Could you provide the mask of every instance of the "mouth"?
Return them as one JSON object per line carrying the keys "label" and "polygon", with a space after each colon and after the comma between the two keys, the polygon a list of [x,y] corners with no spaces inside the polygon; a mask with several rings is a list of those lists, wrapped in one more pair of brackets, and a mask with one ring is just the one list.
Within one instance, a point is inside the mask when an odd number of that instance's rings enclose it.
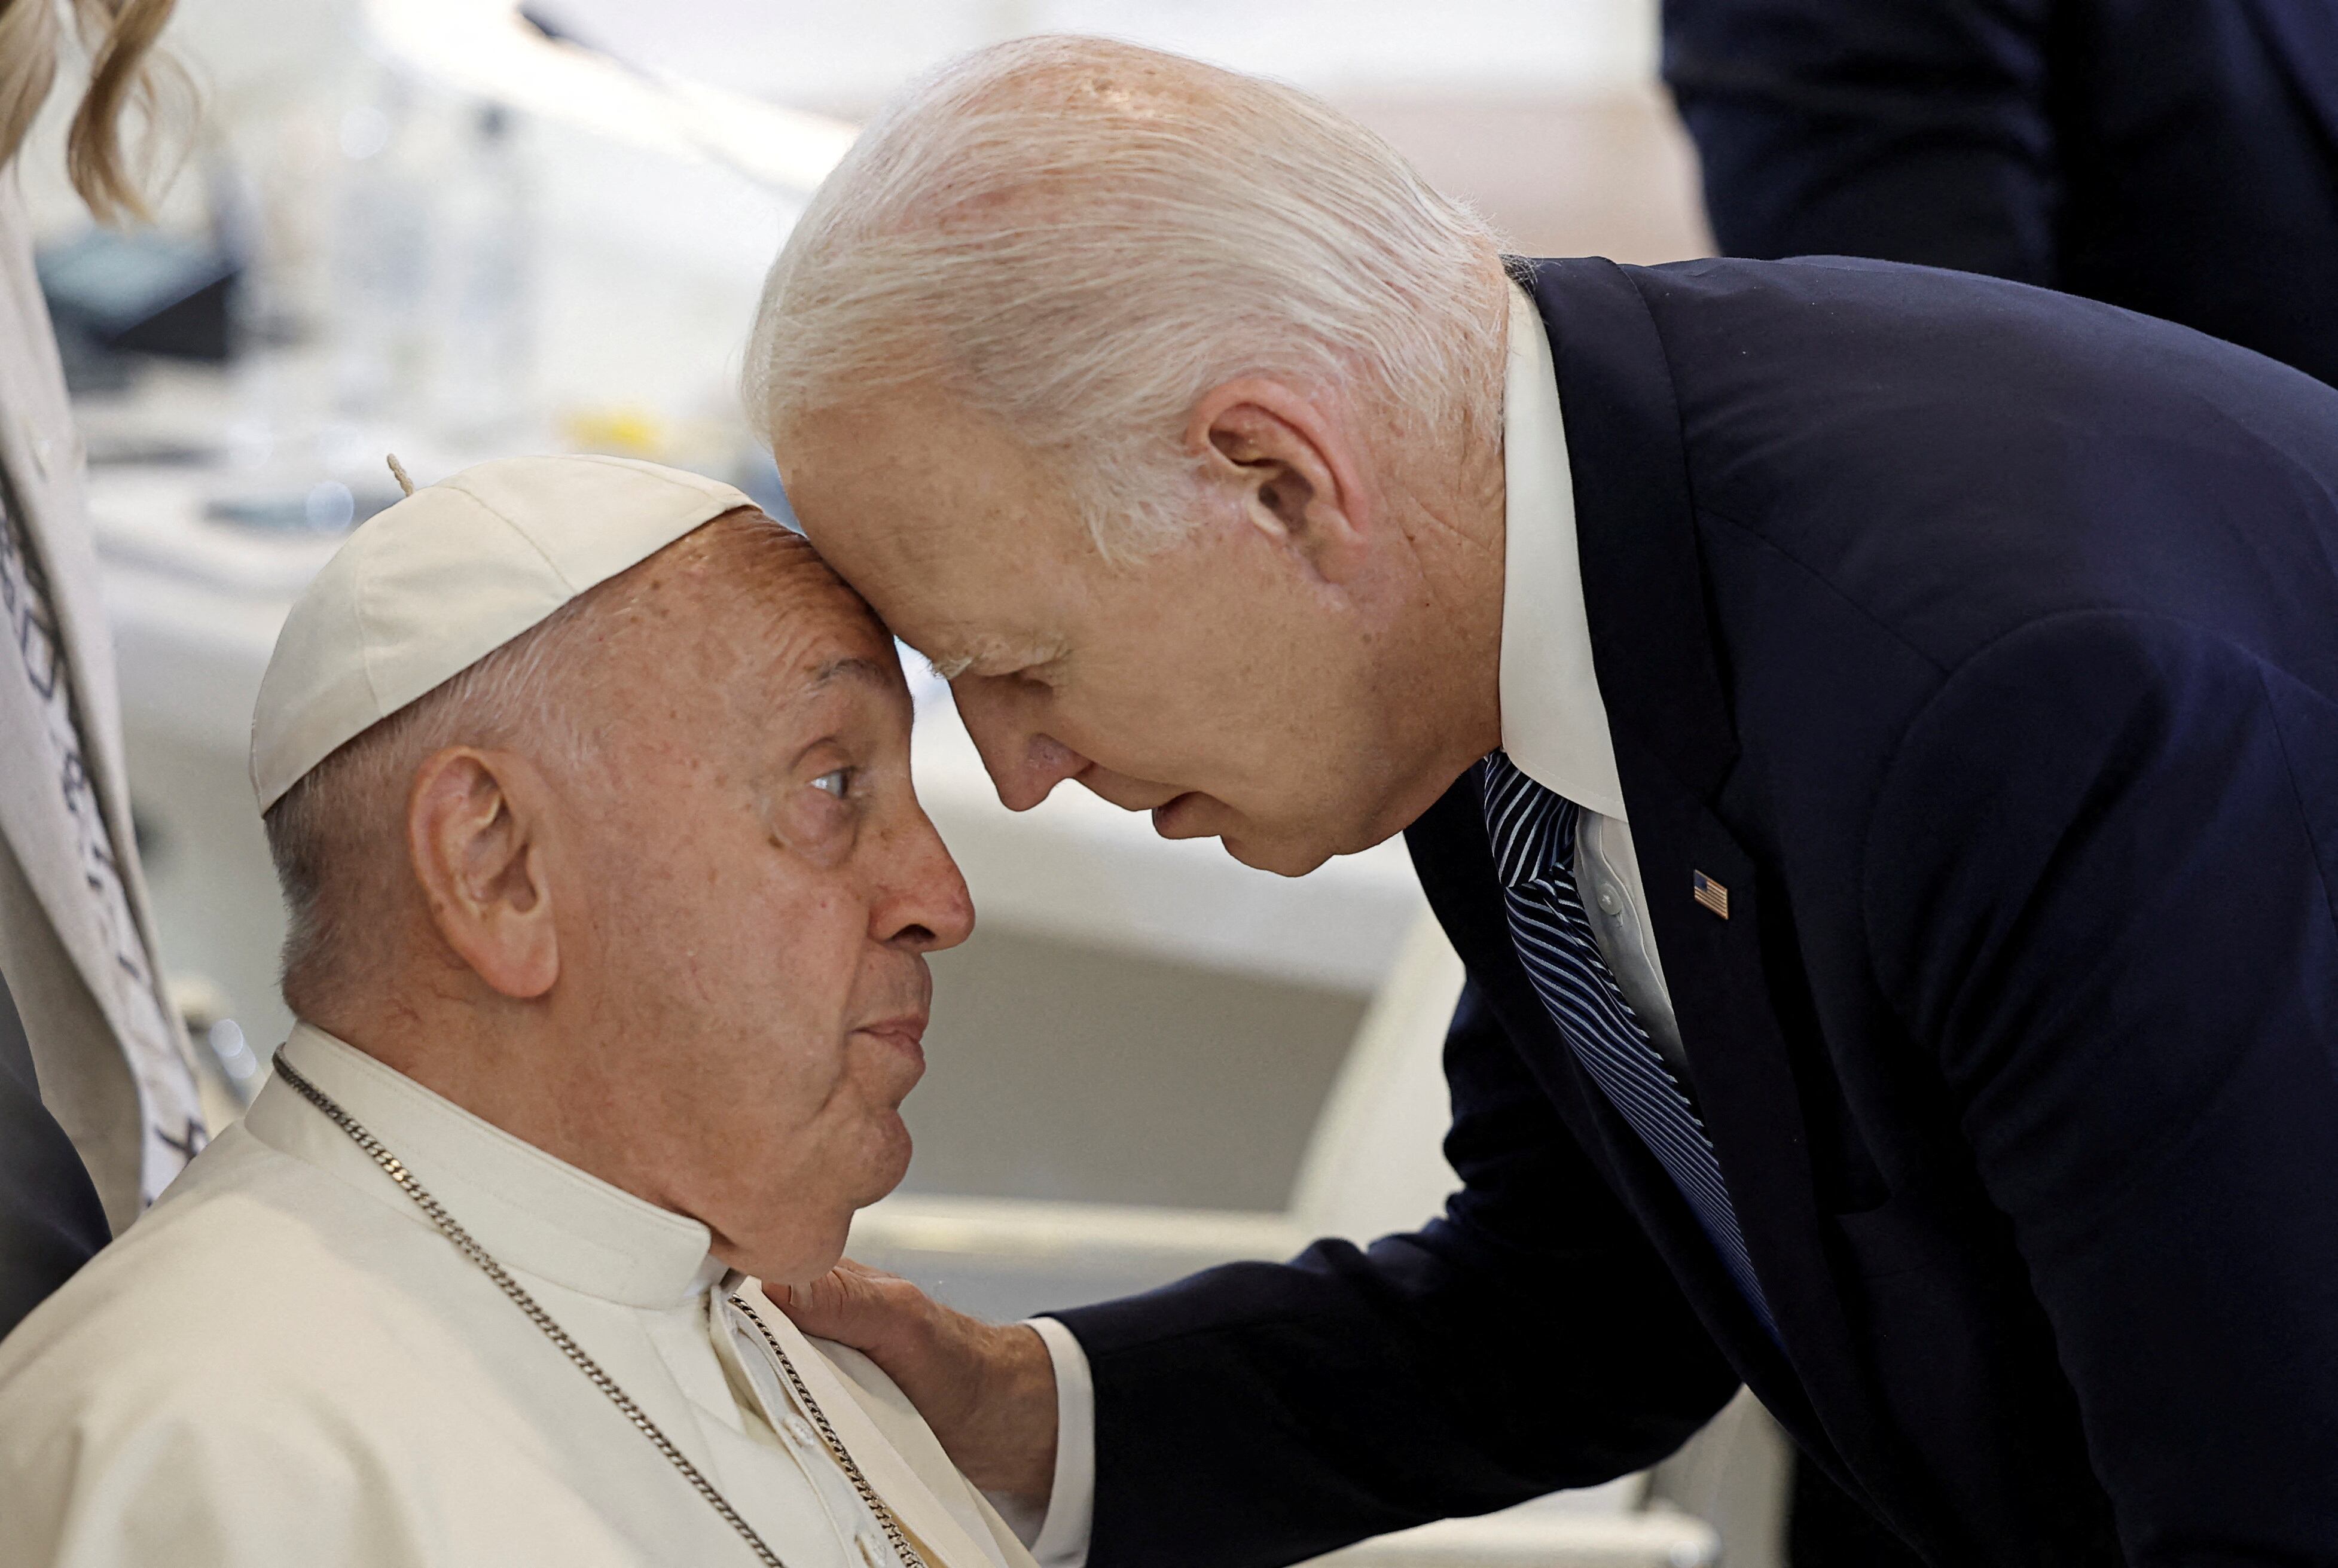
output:
{"label": "mouth", "polygon": [[922,1038],[928,1022],[928,1015],[921,1011],[903,1014],[861,1025],[852,1031],[853,1034],[868,1038],[903,1055],[922,1072],[925,1063]]}
{"label": "mouth", "polygon": [[1155,833],[1165,839],[1185,839],[1210,836],[1213,831],[1196,819],[1211,803],[1208,797],[1196,792],[1185,792],[1153,808],[1151,814]]}
{"label": "mouth", "polygon": [[1071,777],[1092,794],[1123,811],[1156,813],[1185,795],[1174,787],[1113,772],[1092,763]]}

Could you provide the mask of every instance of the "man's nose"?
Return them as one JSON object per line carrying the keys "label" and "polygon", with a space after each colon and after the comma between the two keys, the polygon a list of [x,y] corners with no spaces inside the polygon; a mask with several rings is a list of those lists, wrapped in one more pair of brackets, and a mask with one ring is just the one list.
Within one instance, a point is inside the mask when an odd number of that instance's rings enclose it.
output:
{"label": "man's nose", "polygon": [[1038,729],[1033,722],[1033,704],[1014,681],[963,676],[952,683],[953,696],[959,714],[976,745],[1002,803],[1012,811],[1026,811],[1044,801],[1057,784],[1078,775],[1089,766],[1089,760]]}
{"label": "man's nose", "polygon": [[904,827],[893,883],[872,912],[876,938],[889,944],[920,953],[959,946],[970,934],[976,921],[970,893],[956,863],[923,811],[913,807],[912,821]]}

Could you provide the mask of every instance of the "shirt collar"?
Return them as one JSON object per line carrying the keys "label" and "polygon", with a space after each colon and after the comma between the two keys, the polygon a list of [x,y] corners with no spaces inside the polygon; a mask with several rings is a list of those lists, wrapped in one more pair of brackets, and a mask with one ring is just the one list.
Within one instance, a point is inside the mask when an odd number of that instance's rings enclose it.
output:
{"label": "shirt collar", "polygon": [[[667,1309],[681,1306],[725,1275],[710,1255],[711,1232],[694,1219],[652,1205],[524,1142],[321,1030],[300,1022],[281,1049],[283,1059],[370,1132],[485,1249],[501,1264],[581,1293],[641,1309]],[[270,1077],[244,1119],[252,1134],[279,1150],[378,1197],[423,1226],[431,1223],[363,1150],[280,1076]]]}
{"label": "shirt collar", "polygon": [[1513,282],[1510,300],[1504,410],[1506,507],[1504,595],[1499,688],[1503,750],[1533,780],[1593,813],[1623,820],[1626,814],[1614,747],[1595,670],[1576,533],[1576,517],[1566,433],[1549,341],[1534,299]]}

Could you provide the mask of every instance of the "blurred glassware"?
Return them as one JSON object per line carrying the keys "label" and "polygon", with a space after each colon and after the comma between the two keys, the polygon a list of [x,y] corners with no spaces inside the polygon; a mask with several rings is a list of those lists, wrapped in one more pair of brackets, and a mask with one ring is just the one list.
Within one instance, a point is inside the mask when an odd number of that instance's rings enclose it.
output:
{"label": "blurred glassware", "polygon": [[436,187],[447,175],[448,161],[427,89],[402,70],[377,62],[359,73],[361,87],[343,106],[336,129],[339,164],[335,221],[329,330],[334,350],[334,405],[344,417],[370,420],[418,406],[423,391],[429,345],[431,230]]}
{"label": "blurred glassware", "polygon": [[434,281],[433,335],[438,345],[432,412],[449,440],[491,443],[500,435],[532,420],[535,405],[536,234],[535,187],[512,112],[497,104],[470,106],[459,156],[437,190],[438,277]]}

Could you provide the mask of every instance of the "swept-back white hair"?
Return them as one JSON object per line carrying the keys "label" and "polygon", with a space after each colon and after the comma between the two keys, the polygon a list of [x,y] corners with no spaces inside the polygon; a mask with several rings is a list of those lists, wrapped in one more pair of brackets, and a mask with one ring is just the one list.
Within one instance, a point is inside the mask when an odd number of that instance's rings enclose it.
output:
{"label": "swept-back white hair", "polygon": [[1392,148],[1358,123],[1299,91],[1123,43],[1054,35],[999,44],[959,58],[909,90],[870,124],[810,202],[770,272],[745,364],[743,393],[758,429],[779,440],[800,413],[914,382],[941,386],[964,405],[1000,421],[1059,477],[1106,555],[1141,554],[1183,531],[1190,468],[1178,446],[1194,402],[1210,388],[1251,372],[1290,378],[1434,429],[1469,410],[1490,363],[1498,379],[1504,305],[1497,238],[1483,220],[1427,185]]}

